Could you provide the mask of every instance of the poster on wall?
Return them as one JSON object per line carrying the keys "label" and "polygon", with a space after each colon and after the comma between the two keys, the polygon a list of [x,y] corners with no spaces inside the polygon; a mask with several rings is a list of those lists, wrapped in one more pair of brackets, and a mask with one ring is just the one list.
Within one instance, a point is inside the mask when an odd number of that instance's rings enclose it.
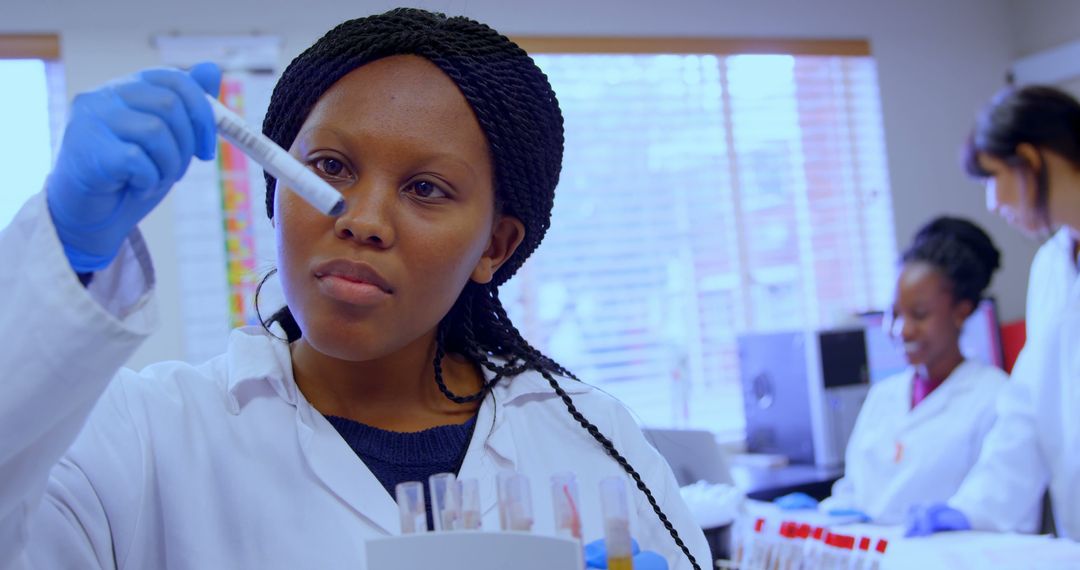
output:
{"label": "poster on wall", "polygon": [[[253,300],[258,282],[273,268],[274,238],[265,207],[265,185],[262,167],[232,145],[219,138],[215,159],[207,162],[195,160],[169,197],[173,201],[174,229],[185,360],[198,364],[225,351],[229,331],[237,327],[260,324]],[[260,128],[278,72],[277,68],[281,42],[278,37],[260,36],[241,37],[157,36],[154,42],[163,65],[189,67],[201,61],[214,61],[223,68],[223,76],[219,99],[254,127]],[[260,296],[260,307],[269,307],[270,314],[280,303],[280,297],[271,286],[265,299]]]}

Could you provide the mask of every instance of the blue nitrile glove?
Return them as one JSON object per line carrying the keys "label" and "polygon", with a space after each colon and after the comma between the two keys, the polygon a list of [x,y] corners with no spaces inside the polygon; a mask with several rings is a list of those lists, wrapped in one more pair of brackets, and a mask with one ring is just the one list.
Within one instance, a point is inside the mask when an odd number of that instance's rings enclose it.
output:
{"label": "blue nitrile glove", "polygon": [[865,513],[857,509],[844,508],[846,509],[831,509],[826,512],[826,514],[832,517],[838,517],[858,519],[858,522],[867,522],[871,521],[871,517]]}
{"label": "blue nitrile glove", "polygon": [[171,187],[185,172],[193,155],[205,160],[214,156],[216,129],[212,109],[204,93],[216,96],[221,81],[221,70],[213,63],[202,63],[187,72],[171,69],[151,69],[76,97],[55,165],[46,185],[47,203],[60,240],[71,265],[77,273],[90,273],[104,268],[115,258],[123,241],[141,220],[160,202]]}
{"label": "blue nitrile glove", "polygon": [[913,506],[908,513],[905,533],[906,537],[926,536],[943,531],[958,531],[971,530],[971,523],[962,512],[943,503],[935,503],[928,506],[920,505]]}
{"label": "blue nitrile glove", "polygon": [[815,510],[818,506],[818,501],[812,497],[802,492],[796,492],[778,497],[772,501],[782,510]]}
{"label": "blue nitrile glove", "polygon": [[[652,551],[641,551],[636,540],[632,540],[633,568],[637,570],[668,570],[668,562],[659,554]],[[600,539],[585,545],[584,550],[586,569],[607,569],[607,552],[604,540]]]}

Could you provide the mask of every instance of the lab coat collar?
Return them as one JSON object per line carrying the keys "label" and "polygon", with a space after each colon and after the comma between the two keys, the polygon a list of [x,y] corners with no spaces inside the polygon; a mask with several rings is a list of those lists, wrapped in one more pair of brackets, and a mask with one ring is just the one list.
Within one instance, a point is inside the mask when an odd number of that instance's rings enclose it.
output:
{"label": "lab coat collar", "polygon": [[[957,394],[974,389],[986,389],[975,385],[978,375],[973,373],[977,365],[966,359],[932,392],[927,396],[905,416],[904,428],[922,424],[930,417],[940,413],[946,409],[950,403],[955,402]],[[910,407],[913,371],[906,385],[904,402]]]}
{"label": "lab coat collar", "polygon": [[[515,377],[501,379],[484,400],[478,412],[475,432],[459,472],[459,478],[477,478],[480,482],[481,514],[485,516],[497,507],[496,474],[502,470],[517,470],[519,464],[518,447],[514,439],[514,434],[508,420],[512,408],[531,399],[559,398],[550,384],[539,372],[529,370]],[[555,380],[570,397],[590,391],[591,387],[576,380],[555,376]],[[485,369],[485,378],[490,381],[494,374]]]}
{"label": "lab coat collar", "polygon": [[[528,370],[514,377],[501,379],[493,388],[482,404],[477,416],[477,429],[474,435],[474,442],[483,441],[485,447],[500,457],[503,463],[502,468],[513,469],[517,462],[513,435],[506,425],[508,408],[515,406],[530,398],[559,398],[550,384],[539,372]],[[566,393],[572,396],[584,393],[592,389],[587,385],[575,380],[554,376],[555,380]],[[494,373],[484,368],[485,379],[489,381],[494,377]],[[466,455],[462,470],[469,464],[470,456]],[[476,447],[470,444],[470,453]],[[496,364],[504,364],[504,361],[497,360]],[[483,440],[476,437],[482,434]]]}
{"label": "lab coat collar", "polygon": [[272,336],[260,327],[250,326],[236,329],[229,335],[229,348],[225,356],[227,371],[225,376],[227,400],[226,405],[231,414],[237,415],[245,404],[260,394],[262,390],[268,387],[282,399],[294,406],[298,403],[298,391],[293,377],[289,345],[284,339],[284,331],[271,329],[279,338]]}
{"label": "lab coat collar", "polygon": [[[548,380],[543,377],[539,372],[529,370],[515,377],[502,379],[492,388],[492,393],[496,398],[507,404],[514,402],[520,398],[531,396],[543,396],[558,397]],[[553,375],[556,381],[564,391],[571,395],[585,393],[593,388],[579,381],[562,377],[557,375]],[[484,368],[485,378],[490,381],[495,375],[491,372]],[[496,364],[505,364],[500,360],[495,360]]]}
{"label": "lab coat collar", "polygon": [[[229,339],[229,349],[225,357],[227,362],[226,387],[229,410],[235,415],[259,391],[250,389],[251,385],[268,384],[280,398],[295,406],[301,398],[293,376],[290,351],[283,331],[275,322],[270,331],[276,338],[259,326],[240,327],[231,332]],[[539,373],[531,370],[511,378],[502,378],[492,389],[491,395],[487,399],[494,398],[498,405],[505,405],[530,396],[542,396],[557,397],[549,382]],[[576,380],[555,376],[557,383],[571,396],[589,391],[591,387]],[[494,378],[494,373],[482,367],[485,380],[489,381]],[[506,363],[501,359],[492,359],[498,366]]]}

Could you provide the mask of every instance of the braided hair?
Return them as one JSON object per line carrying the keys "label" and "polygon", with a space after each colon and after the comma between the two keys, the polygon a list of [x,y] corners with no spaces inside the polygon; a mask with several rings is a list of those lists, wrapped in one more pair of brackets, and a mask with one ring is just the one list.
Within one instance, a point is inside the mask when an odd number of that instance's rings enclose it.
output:
{"label": "braided hair", "polygon": [[973,309],[978,305],[995,272],[1000,267],[1000,253],[989,236],[978,226],[965,219],[943,216],[930,221],[918,231],[911,246],[902,254],[902,262],[924,262],[934,267],[948,279],[952,286],[953,299],[957,301],[970,300]]}
{"label": "braided hair", "polygon": [[[487,141],[493,165],[496,211],[519,219],[525,226],[525,238],[510,258],[497,271],[489,284],[468,283],[450,310],[438,325],[433,369],[435,382],[444,396],[457,404],[482,400],[497,382],[529,370],[540,372],[574,418],[625,471],[648,500],[655,513],[695,569],[701,568],[641,477],[607,437],[581,413],[554,376],[558,375],[578,381],[576,376],[529,344],[512,323],[499,299],[497,287],[510,278],[540,243],[548,228],[562,163],[563,143],[563,118],[555,95],[545,75],[523,49],[488,26],[464,17],[452,17],[416,9],[398,8],[380,15],[350,20],[335,27],[291,62],[274,88],[263,126],[264,133],[282,147],[290,147],[307,115],[328,88],[351,71],[377,59],[397,55],[418,55],[432,62],[454,81],[473,111]],[[449,390],[443,380],[442,361],[447,351],[460,354],[493,373],[476,394],[458,395]],[[261,323],[266,328],[277,322],[291,343],[303,333],[286,305]],[[275,179],[266,172],[266,212],[273,219]]]}

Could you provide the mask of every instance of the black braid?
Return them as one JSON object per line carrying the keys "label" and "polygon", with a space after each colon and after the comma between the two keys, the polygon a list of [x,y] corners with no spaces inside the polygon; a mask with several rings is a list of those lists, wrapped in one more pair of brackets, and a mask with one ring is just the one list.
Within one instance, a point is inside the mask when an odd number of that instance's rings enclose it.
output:
{"label": "black braid", "polygon": [[607,437],[577,409],[569,395],[562,388],[551,374],[545,371],[541,371],[542,374],[562,400],[573,418],[601,444],[610,457],[616,460],[626,473],[630,475],[639,490],[645,495],[658,518],[667,530],[676,544],[686,556],[695,570],[700,570],[700,567],[677,531],[666,515],[661,509],[653,494],[637,471],[630,464]]}
{"label": "black braid", "polygon": [[[514,327],[498,297],[497,287],[513,276],[539,244],[548,229],[562,163],[563,143],[563,118],[555,95],[546,77],[524,50],[490,27],[465,17],[451,17],[415,9],[396,9],[384,14],[347,21],[334,28],[289,64],[274,89],[263,126],[264,133],[282,147],[289,148],[312,108],[328,88],[354,69],[383,57],[408,54],[421,56],[435,64],[454,81],[469,104],[485,136],[492,160],[496,211],[520,220],[525,227],[523,242],[499,268],[489,284],[468,283],[453,306],[438,325],[433,366],[435,381],[443,396],[459,404],[483,399],[496,383],[532,369],[544,375],[570,413],[636,483],[669,533],[696,570],[700,567],[638,473],[601,432],[579,412],[553,375],[579,380],[566,369],[531,346]],[[448,389],[443,379],[442,360],[448,352],[460,354],[493,374],[476,393],[460,397]],[[276,321],[283,327],[290,342],[299,339],[303,332],[287,306],[262,323],[265,328]],[[271,219],[274,215],[275,179],[267,173],[266,211]]]}

